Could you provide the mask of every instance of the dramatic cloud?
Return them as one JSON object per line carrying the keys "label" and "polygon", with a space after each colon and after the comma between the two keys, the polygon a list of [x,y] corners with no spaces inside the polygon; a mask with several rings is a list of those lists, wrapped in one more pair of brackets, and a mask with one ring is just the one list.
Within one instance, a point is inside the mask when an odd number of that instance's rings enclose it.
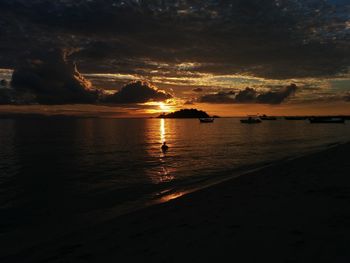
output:
{"label": "dramatic cloud", "polygon": [[235,99],[235,102],[240,103],[250,103],[255,102],[257,94],[257,91],[255,89],[247,87],[247,88],[243,90],[238,93]]}
{"label": "dramatic cloud", "polygon": [[128,103],[142,103],[150,101],[163,101],[172,98],[170,94],[158,89],[147,82],[137,81],[128,84],[123,87],[120,91],[112,95],[108,96],[105,100],[106,102],[113,103],[127,104]]}
{"label": "dramatic cloud", "polygon": [[210,94],[204,95],[200,97],[199,102],[206,103],[212,103],[217,104],[224,103],[222,104],[229,103],[234,103],[235,101],[234,95],[235,93],[231,91],[229,92],[219,92],[214,94]]}
{"label": "dramatic cloud", "polygon": [[78,71],[75,65],[67,60],[64,52],[60,50],[51,50],[50,52],[46,52],[43,54],[32,54],[28,57],[23,59],[13,72],[11,84],[14,89],[17,93],[27,93],[32,94],[36,102],[43,104],[57,104],[80,103],[95,103],[101,94],[101,92],[91,87],[91,83],[82,76]]}
{"label": "dramatic cloud", "polygon": [[122,87],[120,91],[111,95],[105,91],[93,88],[91,82],[82,76],[77,69],[75,64],[69,61],[66,55],[68,53],[61,50],[54,49],[49,52],[45,52],[31,53],[20,61],[19,65],[15,69],[12,76],[11,88],[7,85],[6,81],[0,81],[0,104],[31,104],[35,103],[44,104],[84,104],[88,103],[95,104],[100,102],[107,103],[129,104],[130,103],[142,103],[150,101],[163,101],[173,97],[170,94],[158,89],[154,86],[146,82],[136,81],[129,83]]}
{"label": "dramatic cloud", "polygon": [[235,92],[220,92],[213,94],[204,95],[199,98],[199,102],[206,103],[220,104],[221,103],[225,104],[236,103],[241,103],[250,104],[254,103],[265,104],[280,104],[285,101],[285,100],[296,92],[297,88],[296,84],[292,84],[276,91],[271,91],[259,93],[257,90],[248,87],[241,91],[234,97]]}
{"label": "dramatic cloud", "polygon": [[266,93],[263,93],[257,96],[256,101],[257,103],[268,104],[279,104],[281,103],[287,98],[295,93],[297,89],[297,86],[294,84],[292,84],[278,91],[274,92],[270,91]]}
{"label": "dramatic cloud", "polygon": [[186,72],[212,74],[247,74],[265,78],[282,79],[313,77],[326,77],[347,72],[350,62],[349,21],[350,5],[349,1],[320,0],[295,0],[291,1],[277,0],[236,0],[232,1],[222,0],[164,0],[160,1],[132,0],[75,1],[23,0],[1,0],[0,31],[2,35],[0,42],[0,67],[13,67],[13,61],[24,50],[38,47],[45,49],[52,47],[72,47],[77,48],[74,56],[84,72],[115,72],[147,76],[166,73],[176,77]]}
{"label": "dramatic cloud", "polygon": [[[0,78],[9,79],[4,70],[16,69],[13,81],[14,90],[1,90],[1,103],[42,103],[46,104],[69,103],[126,103],[159,100],[169,97],[151,89],[141,95],[127,89],[112,95],[108,95],[131,81],[146,79],[163,89],[169,90],[182,101],[193,102],[190,98],[195,92],[199,98],[194,102],[223,103],[281,104],[295,93],[294,87],[276,89],[292,82],[303,88],[294,101],[307,102],[336,98],[343,100],[349,86],[331,83],[331,79],[349,79],[350,57],[350,2],[346,0],[194,0],[63,0],[59,1],[45,0],[0,0]],[[65,49],[71,51],[70,57],[52,58],[51,49]],[[109,90],[104,92],[93,88],[85,78],[90,79],[95,87]],[[84,77],[74,68],[73,61],[78,65]],[[305,83],[311,83],[315,89],[306,88]],[[233,86],[236,94],[227,93]],[[22,54],[35,54],[23,59]],[[252,88],[238,91],[247,86]],[[41,50],[37,56],[35,50]]]}

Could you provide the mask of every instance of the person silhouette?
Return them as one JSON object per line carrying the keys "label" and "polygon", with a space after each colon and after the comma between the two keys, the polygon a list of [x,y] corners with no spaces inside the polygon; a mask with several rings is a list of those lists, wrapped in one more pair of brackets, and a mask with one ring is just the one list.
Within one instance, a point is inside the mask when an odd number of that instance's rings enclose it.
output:
{"label": "person silhouette", "polygon": [[169,147],[166,145],[166,142],[163,142],[163,145],[161,147],[162,151],[165,152],[167,151]]}

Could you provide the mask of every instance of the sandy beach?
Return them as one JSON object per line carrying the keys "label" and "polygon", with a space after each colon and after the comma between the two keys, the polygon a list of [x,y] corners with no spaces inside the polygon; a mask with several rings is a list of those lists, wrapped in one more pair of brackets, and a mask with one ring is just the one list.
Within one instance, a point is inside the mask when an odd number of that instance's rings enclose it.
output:
{"label": "sandy beach", "polygon": [[122,216],[103,224],[91,227],[11,256],[2,257],[0,262],[162,262],[218,262],[222,261],[241,262],[350,262],[350,205],[350,163],[348,159],[350,155],[350,144],[344,144],[316,153],[291,160],[278,163],[263,169],[178,198],[163,204],[157,205]]}

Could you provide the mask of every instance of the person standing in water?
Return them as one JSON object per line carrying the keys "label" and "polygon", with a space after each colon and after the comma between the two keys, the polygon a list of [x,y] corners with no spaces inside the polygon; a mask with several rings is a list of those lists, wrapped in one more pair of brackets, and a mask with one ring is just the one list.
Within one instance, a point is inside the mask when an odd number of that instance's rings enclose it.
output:
{"label": "person standing in water", "polygon": [[165,152],[167,151],[169,147],[166,145],[166,142],[163,142],[163,145],[161,147],[162,151]]}

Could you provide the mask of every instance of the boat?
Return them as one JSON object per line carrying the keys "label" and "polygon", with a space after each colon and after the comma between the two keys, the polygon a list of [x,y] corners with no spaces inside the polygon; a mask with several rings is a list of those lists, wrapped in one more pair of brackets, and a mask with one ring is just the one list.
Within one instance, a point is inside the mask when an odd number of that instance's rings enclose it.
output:
{"label": "boat", "polygon": [[264,114],[265,115],[261,115],[259,118],[262,120],[276,120],[278,119],[274,116],[268,116]]}
{"label": "boat", "polygon": [[214,120],[214,118],[210,117],[206,118],[199,118],[199,121],[202,123],[212,123]]}
{"label": "boat", "polygon": [[340,117],[312,117],[310,118],[309,119],[310,123],[343,123],[345,122],[344,118]]}
{"label": "boat", "polygon": [[257,117],[253,116],[248,116],[248,118],[246,119],[241,119],[240,122],[243,123],[250,124],[261,123],[261,119]]}

